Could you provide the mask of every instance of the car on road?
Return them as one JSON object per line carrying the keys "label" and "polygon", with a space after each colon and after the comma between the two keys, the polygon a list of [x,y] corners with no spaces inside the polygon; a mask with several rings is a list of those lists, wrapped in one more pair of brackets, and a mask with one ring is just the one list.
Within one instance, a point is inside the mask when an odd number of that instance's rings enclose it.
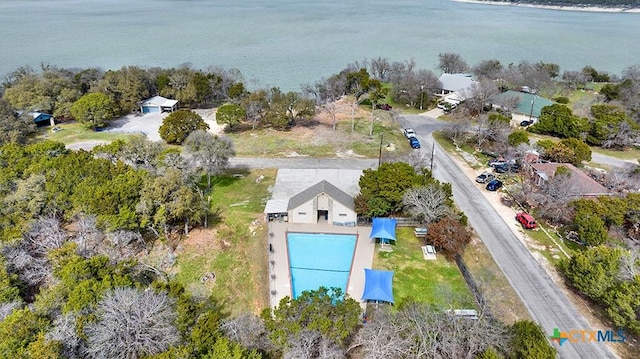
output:
{"label": "car on road", "polygon": [[493,179],[487,184],[486,189],[490,191],[496,191],[502,187],[503,186],[503,182],[499,180],[495,179]]}
{"label": "car on road", "polygon": [[537,227],[537,224],[535,219],[530,215],[526,213],[522,212],[516,214],[516,220],[521,223],[524,228],[527,229],[533,229]]}
{"label": "car on road", "polygon": [[412,138],[414,138],[416,136],[414,130],[410,128],[405,128],[403,131],[404,136],[409,139]]}
{"label": "car on road", "polygon": [[485,172],[476,177],[475,181],[478,183],[487,183],[496,178],[495,177],[493,174],[492,174],[488,172]]}
{"label": "car on road", "polygon": [[393,109],[393,107],[391,105],[387,104],[377,104],[376,107],[377,109],[381,109],[387,111],[389,111]]}
{"label": "car on road", "polygon": [[420,144],[419,140],[415,137],[410,137],[409,140],[410,146],[414,149],[418,149],[420,148]]}

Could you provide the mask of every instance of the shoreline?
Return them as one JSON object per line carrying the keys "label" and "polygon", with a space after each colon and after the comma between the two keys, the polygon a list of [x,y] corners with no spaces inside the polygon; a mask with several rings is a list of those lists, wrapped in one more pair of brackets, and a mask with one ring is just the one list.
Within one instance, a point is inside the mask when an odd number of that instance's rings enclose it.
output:
{"label": "shoreline", "polygon": [[548,5],[537,4],[519,3],[513,3],[500,1],[484,0],[450,0],[456,2],[478,4],[502,6],[509,6],[524,7],[544,9],[552,10],[569,11],[594,12],[617,13],[640,13],[640,8],[629,8],[607,7],[600,7],[588,5],[582,6],[570,6]]}

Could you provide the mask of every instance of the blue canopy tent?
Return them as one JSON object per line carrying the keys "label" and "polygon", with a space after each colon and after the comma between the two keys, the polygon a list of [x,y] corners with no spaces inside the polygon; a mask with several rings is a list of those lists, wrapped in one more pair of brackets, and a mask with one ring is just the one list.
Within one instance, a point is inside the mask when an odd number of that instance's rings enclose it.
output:
{"label": "blue canopy tent", "polygon": [[365,285],[362,297],[362,300],[381,302],[386,302],[394,304],[392,285],[393,273],[392,271],[374,270],[365,268]]}
{"label": "blue canopy tent", "polygon": [[379,238],[382,246],[389,243],[390,240],[396,240],[396,228],[397,220],[393,218],[373,218],[373,224],[371,233],[370,238]]}

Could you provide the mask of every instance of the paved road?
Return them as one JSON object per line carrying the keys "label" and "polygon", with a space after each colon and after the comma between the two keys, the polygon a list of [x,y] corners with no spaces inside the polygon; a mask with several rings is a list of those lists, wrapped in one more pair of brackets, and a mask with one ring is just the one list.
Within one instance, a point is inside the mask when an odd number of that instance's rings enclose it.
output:
{"label": "paved road", "polygon": [[[606,329],[604,328],[590,328],[584,318],[552,280],[473,183],[437,144],[434,163],[434,176],[440,180],[451,183],[455,202],[467,215],[470,223],[483,241],[493,257],[535,320],[541,324],[546,333],[551,334],[556,327],[563,331],[575,329]],[[566,343],[562,347],[556,346],[560,357],[581,359],[590,358],[616,358],[602,343]],[[412,127],[423,145],[421,151],[431,151],[433,140],[430,132],[443,126],[442,122],[423,116],[402,116],[398,121],[408,127]]]}
{"label": "paved road", "polygon": [[593,152],[592,155],[592,162],[602,164],[611,167],[623,167],[627,166],[631,164],[638,164],[637,160],[624,160],[620,159],[610,156]]}

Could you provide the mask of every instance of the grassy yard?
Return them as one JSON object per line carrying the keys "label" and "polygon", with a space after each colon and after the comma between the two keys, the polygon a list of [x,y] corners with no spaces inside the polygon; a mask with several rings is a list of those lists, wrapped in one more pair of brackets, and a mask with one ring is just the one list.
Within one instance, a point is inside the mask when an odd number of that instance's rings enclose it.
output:
{"label": "grassy yard", "polygon": [[325,157],[348,156],[361,156],[369,158],[376,158],[379,154],[381,139],[382,135],[383,145],[392,144],[398,156],[409,152],[410,148],[390,113],[385,111],[377,111],[372,136],[369,136],[370,126],[370,118],[356,118],[354,132],[351,131],[351,119],[340,120],[335,131],[328,125],[319,123],[311,127],[296,127],[288,131],[278,131],[271,129],[258,129],[226,134],[233,139],[238,156],[251,157],[277,157],[301,155],[320,158]]}
{"label": "grassy yard", "polygon": [[[177,257],[174,277],[194,294],[201,296],[211,296],[220,302],[232,314],[237,314],[248,310],[256,312],[268,306],[268,291],[266,239],[266,225],[261,219],[264,204],[269,196],[268,188],[275,182],[276,170],[258,170],[250,172],[229,172],[215,179],[214,188],[211,198],[212,207],[220,210],[220,219],[212,225],[211,229],[193,233],[176,251]],[[202,276],[210,272],[215,274],[215,280],[211,281],[201,282]]]}
{"label": "grassy yard", "polygon": [[48,139],[67,144],[86,141],[113,141],[119,139],[131,138],[132,134],[105,132],[98,132],[86,129],[79,123],[73,121],[57,124],[56,126],[60,128],[61,130],[57,132],[52,132],[51,127],[44,127],[39,129],[39,133],[38,135],[40,139]]}
{"label": "grassy yard", "polygon": [[530,315],[517,294],[493,259],[483,242],[475,238],[467,247],[463,256],[463,260],[477,285],[481,290],[484,297],[489,303],[490,311],[497,319],[506,324],[513,324],[516,320],[530,319]]}
{"label": "grassy yard", "polygon": [[374,259],[374,268],[390,270],[394,271],[393,289],[396,306],[404,299],[410,298],[416,301],[430,304],[442,310],[454,308],[475,308],[475,301],[455,262],[447,260],[443,255],[438,255],[436,260],[427,261],[423,257],[421,248],[423,244],[421,239],[415,237],[411,227],[399,227],[396,234],[398,239],[393,247],[393,252],[376,252]]}

